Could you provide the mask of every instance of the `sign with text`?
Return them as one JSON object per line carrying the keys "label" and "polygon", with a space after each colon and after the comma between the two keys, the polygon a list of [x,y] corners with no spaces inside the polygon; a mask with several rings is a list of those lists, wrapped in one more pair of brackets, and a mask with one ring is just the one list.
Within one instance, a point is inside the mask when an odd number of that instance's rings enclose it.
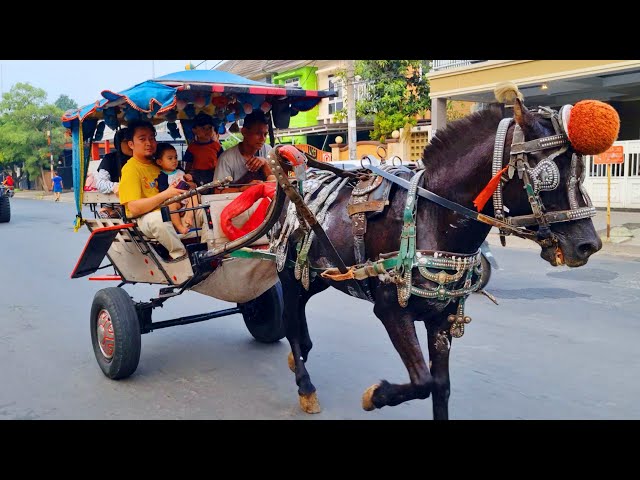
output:
{"label": "sign with text", "polygon": [[296,144],[295,147],[299,150],[309,155],[313,158],[318,161],[324,162],[331,161],[331,152],[327,152],[322,150],[319,150],[315,147],[311,145],[305,144]]}
{"label": "sign with text", "polygon": [[593,164],[620,164],[624,163],[624,155],[623,146],[611,146],[608,150],[601,154],[593,157]]}

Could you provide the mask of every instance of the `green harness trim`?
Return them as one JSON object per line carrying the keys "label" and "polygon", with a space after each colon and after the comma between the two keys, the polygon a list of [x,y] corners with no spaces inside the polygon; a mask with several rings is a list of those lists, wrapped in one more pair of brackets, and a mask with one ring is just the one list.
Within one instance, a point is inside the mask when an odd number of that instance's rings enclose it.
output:
{"label": "green harness trim", "polygon": [[240,258],[248,258],[275,261],[276,254],[263,250],[255,250],[248,247],[244,247],[234,251],[229,254],[229,257]]}

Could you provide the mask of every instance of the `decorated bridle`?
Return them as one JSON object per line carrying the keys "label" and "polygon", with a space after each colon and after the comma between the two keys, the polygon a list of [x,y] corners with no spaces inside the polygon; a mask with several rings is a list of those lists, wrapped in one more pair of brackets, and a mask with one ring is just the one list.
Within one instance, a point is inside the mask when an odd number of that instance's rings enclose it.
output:
{"label": "decorated bridle", "polygon": [[[551,223],[571,221],[592,217],[597,213],[583,184],[586,172],[583,155],[576,153],[572,154],[570,170],[567,185],[570,210],[546,211],[539,194],[543,191],[551,191],[556,189],[560,182],[560,171],[555,159],[564,153],[572,145],[566,132],[572,106],[566,105],[558,112],[546,107],[538,107],[537,115],[550,119],[555,131],[553,135],[525,142],[523,128],[515,124],[508,165],[503,168],[502,164],[507,131],[515,119],[506,117],[499,123],[494,146],[492,173],[495,177],[500,173],[500,181],[493,195],[494,214],[496,219],[506,222],[514,227],[523,227],[522,231],[531,232],[526,227],[539,225],[534,240],[543,247],[557,246],[558,240],[549,227]],[[503,185],[512,180],[516,172],[519,178],[523,182],[533,214],[506,217],[502,194]],[[539,161],[535,167],[531,167],[527,155],[538,151],[549,152],[543,160]],[[513,234],[518,235],[518,231],[513,229],[499,228],[502,245],[506,244],[505,235]],[[578,195],[582,196],[586,207],[579,207]],[[583,167],[581,175],[577,175],[579,165]]]}

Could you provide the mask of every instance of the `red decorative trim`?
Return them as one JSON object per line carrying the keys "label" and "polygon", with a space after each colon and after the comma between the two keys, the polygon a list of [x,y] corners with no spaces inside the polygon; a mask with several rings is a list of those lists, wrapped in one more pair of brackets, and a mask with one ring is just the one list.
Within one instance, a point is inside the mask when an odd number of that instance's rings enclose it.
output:
{"label": "red decorative trim", "polygon": [[260,87],[249,87],[249,93],[252,94],[275,95],[286,95],[287,93],[285,88],[280,88]]}
{"label": "red decorative trim", "polygon": [[99,276],[89,277],[89,280],[98,281],[123,280],[122,279],[122,277],[118,275],[107,275],[103,276]]}

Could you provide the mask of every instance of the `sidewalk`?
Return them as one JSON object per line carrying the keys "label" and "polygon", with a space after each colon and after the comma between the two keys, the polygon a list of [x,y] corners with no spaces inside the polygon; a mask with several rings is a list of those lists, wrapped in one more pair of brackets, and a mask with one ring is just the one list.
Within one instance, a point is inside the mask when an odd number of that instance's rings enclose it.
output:
{"label": "sidewalk", "polygon": [[[606,209],[598,209],[596,215],[593,219],[594,225],[603,242],[603,248],[599,253],[629,257],[640,258],[640,211],[611,211],[610,224],[610,240],[606,241]],[[53,193],[33,190],[24,190],[15,193],[15,198],[27,198],[54,202]],[[507,247],[540,249],[538,245],[531,241],[512,236],[507,236]],[[487,238],[488,243],[492,246],[501,247],[500,241],[497,229],[492,228]],[[74,191],[68,191],[61,194],[60,202],[74,203]]]}
{"label": "sidewalk", "polygon": [[[53,192],[47,192],[39,190],[23,190],[19,191],[15,191],[14,198],[24,198],[40,200],[49,201],[54,202],[54,197]],[[60,202],[70,203],[74,203],[74,191],[62,191],[60,198]]]}

